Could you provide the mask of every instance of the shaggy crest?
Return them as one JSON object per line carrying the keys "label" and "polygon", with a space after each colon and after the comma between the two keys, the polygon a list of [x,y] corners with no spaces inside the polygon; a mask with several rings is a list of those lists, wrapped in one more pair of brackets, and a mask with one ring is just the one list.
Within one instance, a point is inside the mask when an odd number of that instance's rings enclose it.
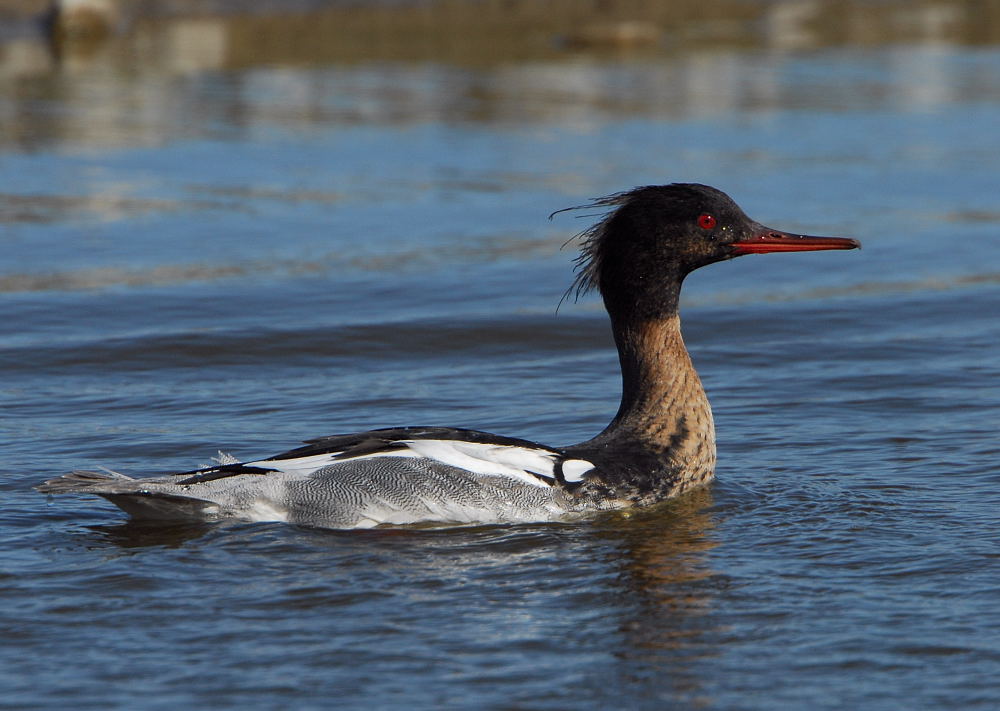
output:
{"label": "shaggy crest", "polygon": [[601,255],[599,249],[605,231],[617,208],[622,206],[635,192],[645,188],[638,187],[633,189],[594,199],[589,203],[557,210],[549,216],[550,221],[555,215],[565,212],[588,209],[604,210],[600,220],[577,234],[565,243],[576,240],[581,243],[580,253],[574,260],[575,278],[560,300],[560,305],[571,295],[575,302],[583,295],[599,287],[599,276],[601,268]]}
{"label": "shaggy crest", "polygon": [[604,264],[604,248],[608,231],[612,221],[621,208],[633,203],[640,210],[679,209],[696,213],[707,200],[711,200],[717,207],[720,202],[745,220],[745,216],[726,194],[713,187],[695,183],[675,183],[666,185],[648,185],[598,198],[587,204],[563,209],[552,213],[551,217],[562,212],[585,209],[606,210],[599,221],[573,238],[581,241],[580,253],[574,261],[576,275],[573,282],[562,297],[560,303],[572,294],[575,301],[581,296],[600,286],[600,279]]}

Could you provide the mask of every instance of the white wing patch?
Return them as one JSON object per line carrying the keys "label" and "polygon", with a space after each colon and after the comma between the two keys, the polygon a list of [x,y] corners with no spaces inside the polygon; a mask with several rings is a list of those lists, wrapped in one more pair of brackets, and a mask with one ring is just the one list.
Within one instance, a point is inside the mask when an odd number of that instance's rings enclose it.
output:
{"label": "white wing patch", "polygon": [[[507,476],[522,482],[544,488],[552,485],[556,481],[555,464],[558,454],[548,450],[509,445],[486,444],[459,440],[416,439],[397,441],[406,448],[394,448],[353,457],[343,457],[343,452],[337,451],[288,459],[258,460],[245,464],[304,476],[335,463],[386,457],[425,458],[481,475]],[[594,469],[594,465],[586,460],[572,459],[563,461],[561,470],[565,482],[578,482],[586,472]]]}
{"label": "white wing patch", "polygon": [[483,475],[505,475],[539,487],[548,487],[549,483],[531,474],[537,474],[554,480],[554,463],[555,453],[537,449],[529,449],[516,446],[475,443],[458,440],[404,440],[407,447],[420,456]]}
{"label": "white wing patch", "polygon": [[337,458],[344,453],[337,451],[287,459],[263,460],[247,462],[247,466],[255,466],[280,471],[285,473],[294,474],[308,475],[331,464],[346,461],[353,461],[378,457],[397,457],[414,458],[419,456],[416,452],[406,449],[398,449],[379,452],[343,459]]}
{"label": "white wing patch", "polygon": [[263,460],[247,462],[246,465],[276,470],[285,473],[307,475],[314,471],[330,464],[337,453],[333,452],[287,459]]}

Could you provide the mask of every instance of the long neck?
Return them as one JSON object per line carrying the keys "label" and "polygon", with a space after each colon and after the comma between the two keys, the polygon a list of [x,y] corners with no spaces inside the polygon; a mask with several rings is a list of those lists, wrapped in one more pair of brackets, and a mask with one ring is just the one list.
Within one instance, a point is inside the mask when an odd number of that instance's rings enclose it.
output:
{"label": "long neck", "polygon": [[621,365],[623,384],[621,405],[614,419],[592,443],[638,445],[657,454],[671,465],[685,469],[713,467],[715,459],[715,438],[713,418],[709,402],[683,342],[678,313],[673,310],[666,315],[640,318],[618,316],[612,312],[612,323]]}

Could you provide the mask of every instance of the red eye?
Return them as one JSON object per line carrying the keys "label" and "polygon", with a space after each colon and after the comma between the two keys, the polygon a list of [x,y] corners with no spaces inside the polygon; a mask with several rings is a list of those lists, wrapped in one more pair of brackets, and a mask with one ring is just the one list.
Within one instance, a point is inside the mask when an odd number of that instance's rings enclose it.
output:
{"label": "red eye", "polygon": [[697,222],[700,227],[707,230],[712,229],[716,226],[717,222],[716,218],[712,214],[703,213],[698,217]]}

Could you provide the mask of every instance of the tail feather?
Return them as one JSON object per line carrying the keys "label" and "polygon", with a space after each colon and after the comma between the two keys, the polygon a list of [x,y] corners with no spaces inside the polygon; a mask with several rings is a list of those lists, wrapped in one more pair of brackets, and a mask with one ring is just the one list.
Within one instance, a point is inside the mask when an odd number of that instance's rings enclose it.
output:
{"label": "tail feather", "polygon": [[210,520],[217,517],[219,507],[212,502],[198,498],[160,491],[150,490],[149,480],[136,479],[110,470],[100,471],[78,470],[43,482],[35,487],[37,491],[46,494],[91,494],[103,497],[136,518],[150,520]]}
{"label": "tail feather", "polygon": [[135,479],[110,470],[100,471],[77,470],[67,474],[45,481],[35,487],[38,492],[49,494],[82,493],[102,494],[109,493],[122,493],[128,491],[135,491]]}

